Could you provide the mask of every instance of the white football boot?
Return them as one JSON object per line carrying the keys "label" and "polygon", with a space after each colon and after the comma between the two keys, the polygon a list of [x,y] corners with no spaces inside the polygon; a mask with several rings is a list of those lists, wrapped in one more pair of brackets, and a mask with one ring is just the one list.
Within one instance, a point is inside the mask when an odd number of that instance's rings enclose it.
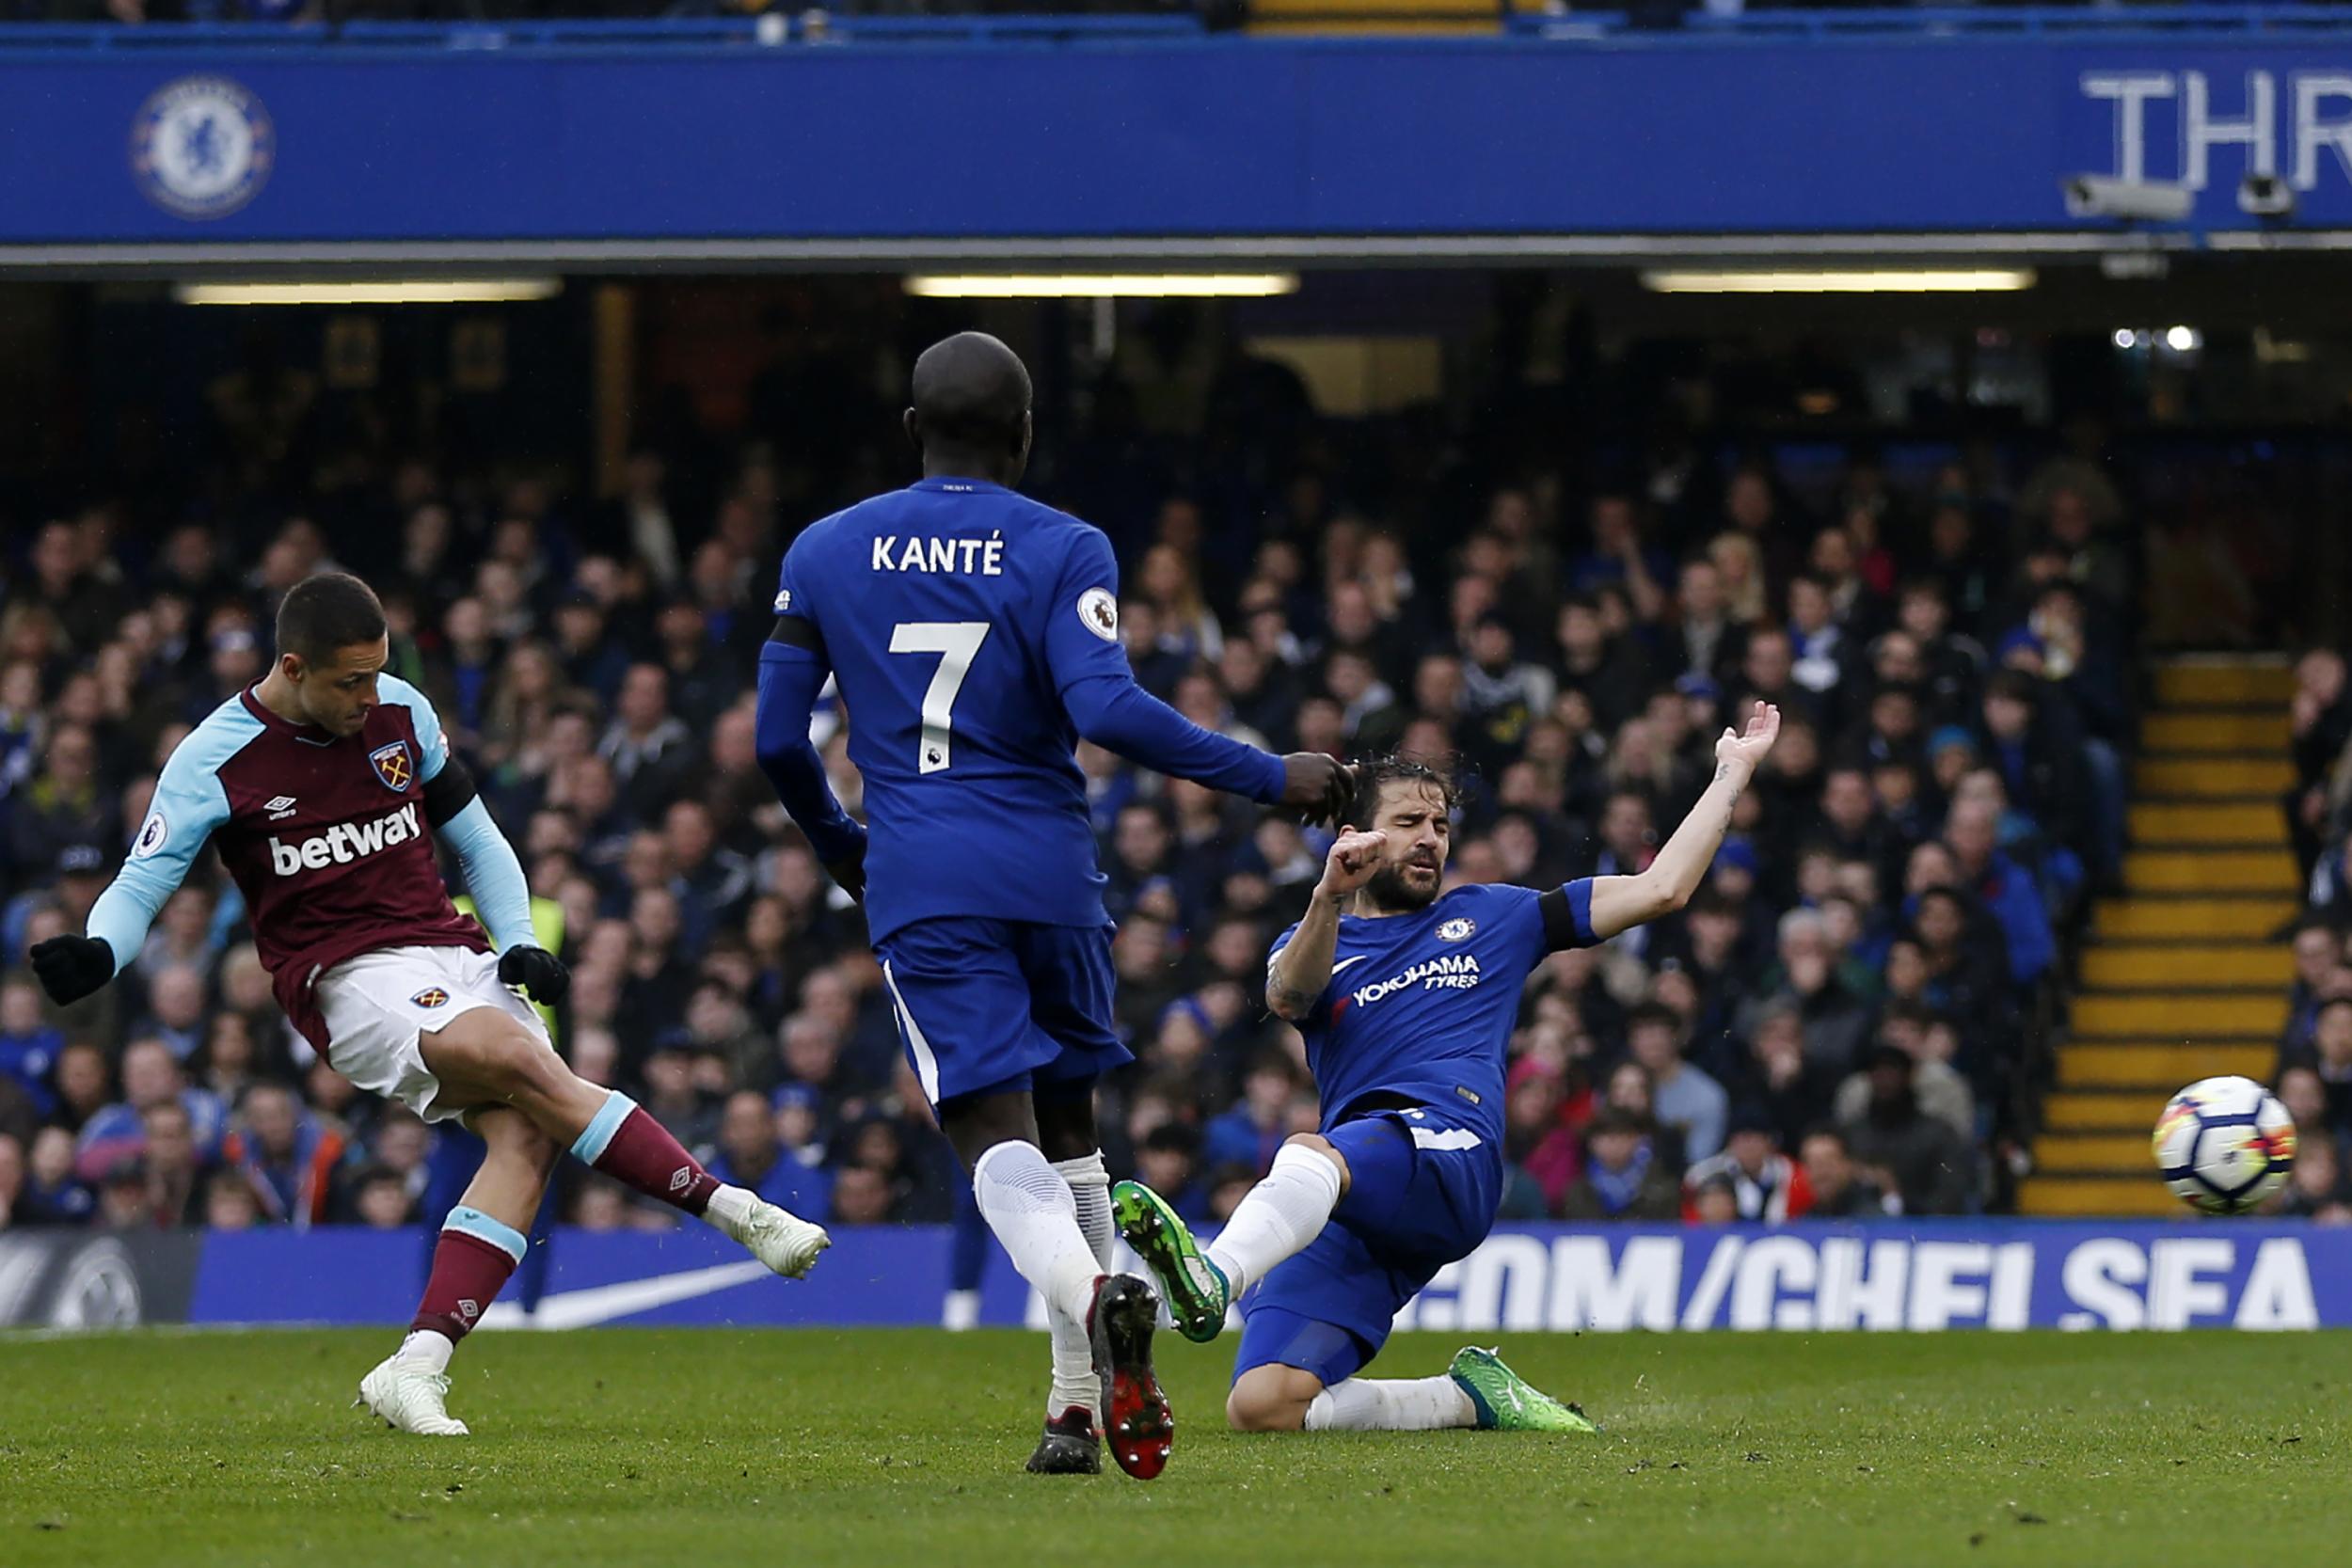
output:
{"label": "white football boot", "polygon": [[469,1434],[465,1423],[448,1415],[444,1402],[451,1383],[447,1375],[395,1354],[377,1365],[362,1379],[357,1402],[396,1430],[422,1435],[461,1436]]}
{"label": "white football boot", "polygon": [[778,1275],[796,1279],[804,1277],[831,1242],[823,1227],[803,1220],[782,1207],[764,1201],[741,1188],[722,1189],[722,1193],[741,1193],[741,1198],[729,1203],[713,1202],[707,1213],[723,1232],[748,1249],[756,1259]]}

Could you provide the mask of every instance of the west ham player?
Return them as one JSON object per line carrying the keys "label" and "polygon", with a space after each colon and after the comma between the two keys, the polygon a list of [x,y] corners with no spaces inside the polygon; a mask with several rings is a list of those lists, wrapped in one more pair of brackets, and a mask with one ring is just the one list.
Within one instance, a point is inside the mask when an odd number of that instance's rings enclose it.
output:
{"label": "west ham player", "polygon": [[1490,1351],[1464,1348],[1444,1376],[1386,1382],[1356,1375],[1378,1354],[1396,1314],[1444,1264],[1467,1257],[1489,1233],[1502,1195],[1505,1054],[1526,979],[1550,951],[1597,942],[1686,904],[1719,847],[1737,799],[1778,734],[1778,711],[1762,705],[1740,735],[1727,728],[1716,745],[1717,773],[1692,812],[1640,874],[1582,879],[1543,894],[1513,886],[1466,885],[1438,896],[1450,846],[1451,782],[1423,765],[1391,761],[1359,767],[1354,822],[1334,844],[1306,916],[1276,941],[1269,962],[1268,1005],[1301,1028],[1322,1099],[1321,1131],[1291,1137],[1213,1243],[1200,1247],[1171,1208],[1142,1184],[1120,1181],[1112,1195],[1120,1227],[1160,1280],[1180,1331],[1204,1343],[1223,1329],[1230,1303],[1240,1299],[1244,1327],[1226,1414],[1237,1431],[1411,1430],[1460,1427],[1591,1432],[1581,1413],[1527,1386]]}
{"label": "west ham player", "polygon": [[[122,870],[91,908],[85,935],[52,938],[29,955],[46,990],[61,1004],[97,990],[140,950],[149,927],[209,839],[244,894],[260,955],[286,1014],[335,1068],[362,1089],[402,1101],[430,1123],[462,1118],[487,1145],[484,1163],[441,1230],[422,1303],[402,1345],[360,1382],[360,1402],[397,1429],[439,1436],[468,1433],[445,1409],[450,1354],[515,1270],[556,1160],[565,1149],[637,1190],[705,1218],[781,1275],[803,1276],[828,1242],[824,1232],[742,1189],[720,1184],[628,1096],[593,1085],[570,1073],[515,985],[543,1004],[561,1001],[569,979],[559,958],[534,944],[526,879],[421,692],[383,672],[389,653],[383,609],[359,578],[324,573],[294,586],[278,610],[277,662],[264,679],[218,706],[172,752]],[[454,911],[437,868],[428,829],[451,844],[489,931]]]}
{"label": "west ham player", "polygon": [[[1053,1393],[1032,1471],[1098,1471],[1097,1418],[1122,1469],[1148,1480],[1165,1465],[1172,1429],[1149,1357],[1156,1299],[1144,1280],[1108,1273],[1112,1237],[1107,1181],[1093,1121],[1095,1078],[1132,1058],[1112,1032],[1110,937],[1075,743],[1080,735],[1156,770],[1329,817],[1347,798],[1346,770],[1324,755],[1272,756],[1195,726],[1136,686],[1119,639],[1117,566],[1100,531],[1014,493],[1031,445],[1030,381],[1020,360],[996,339],[968,332],[935,344],[917,360],[905,430],[922,452],[923,480],[815,523],[792,544],[782,569],[775,629],[761,657],[757,749],[782,800],[836,880],[862,898],[907,1054],[972,1179],[979,1212],[1048,1306],[1054,1346]],[[808,736],[811,708],[830,673],[850,715],[850,755],[862,773],[872,840],[834,800]]]}

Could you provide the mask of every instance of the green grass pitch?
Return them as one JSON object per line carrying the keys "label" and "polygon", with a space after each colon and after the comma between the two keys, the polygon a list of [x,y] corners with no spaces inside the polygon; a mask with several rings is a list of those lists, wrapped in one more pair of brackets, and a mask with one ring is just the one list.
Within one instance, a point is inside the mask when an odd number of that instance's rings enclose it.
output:
{"label": "green grass pitch", "polygon": [[[476,1433],[458,1441],[403,1438],[347,1407],[359,1375],[391,1342],[382,1331],[0,1338],[0,1561],[12,1565],[216,1564],[351,1568],[371,1564],[1026,1564],[1407,1563],[1796,1564],[2314,1562],[2343,1560],[2352,1336],[1775,1335],[1504,1337],[1503,1354],[1536,1383],[1582,1402],[1609,1429],[1596,1440],[1474,1433],[1236,1437],[1220,1419],[1228,1346],[1199,1350],[1164,1336],[1160,1360],[1180,1420],[1176,1459],[1159,1482],[1022,1474],[1043,1389],[1043,1337],[1010,1333],[610,1331],[480,1335],[460,1352],[452,1403]],[[1440,1370],[1455,1340],[1417,1334],[1393,1340],[1377,1370],[1414,1376]]]}

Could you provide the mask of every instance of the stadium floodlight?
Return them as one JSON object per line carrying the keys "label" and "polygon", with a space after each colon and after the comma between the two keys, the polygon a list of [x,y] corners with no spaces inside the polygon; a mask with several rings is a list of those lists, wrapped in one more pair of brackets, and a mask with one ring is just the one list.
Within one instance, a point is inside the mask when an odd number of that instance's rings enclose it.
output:
{"label": "stadium floodlight", "polygon": [[905,292],[920,298],[963,298],[1269,297],[1295,293],[1300,282],[1296,273],[1260,274],[1035,274],[914,275],[905,278]]}
{"label": "stadium floodlight", "polygon": [[563,281],[554,277],[511,278],[377,279],[294,279],[263,281],[175,284],[174,296],[182,304],[207,306],[362,306],[484,304],[539,301],[560,294]]}
{"label": "stadium floodlight", "polygon": [[2033,287],[2036,272],[2025,268],[2003,269],[1734,270],[1653,270],[1641,273],[1641,284],[1649,291],[1666,293],[1849,293],[2014,292]]}

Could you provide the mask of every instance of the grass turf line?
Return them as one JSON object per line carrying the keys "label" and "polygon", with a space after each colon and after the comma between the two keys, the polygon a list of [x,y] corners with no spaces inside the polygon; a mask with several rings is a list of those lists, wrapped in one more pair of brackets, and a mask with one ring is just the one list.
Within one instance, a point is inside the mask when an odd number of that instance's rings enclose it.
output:
{"label": "grass turf line", "polygon": [[[1466,1433],[1236,1437],[1220,1419],[1230,1351],[1163,1341],[1162,1369],[1179,1415],[1178,1454],[1161,1481],[1029,1477],[1019,1470],[1037,1431],[1047,1368],[1043,1336],[1010,1333],[616,1331],[477,1336],[455,1360],[452,1408],[476,1430],[459,1441],[402,1438],[348,1406],[358,1377],[394,1339],[380,1330],[0,1339],[0,1561],[14,1565],[478,1563],[1011,1564],[1086,1560],[1106,1551],[1174,1564],[1618,1560],[1633,1564],[2061,1563],[2331,1560],[2340,1547],[2352,1334],[1504,1336],[1504,1355],[1539,1386],[1581,1402],[1609,1430],[1597,1439]],[[1459,1340],[1422,1333],[1395,1338],[1375,1370],[1397,1377],[1438,1371]]]}

